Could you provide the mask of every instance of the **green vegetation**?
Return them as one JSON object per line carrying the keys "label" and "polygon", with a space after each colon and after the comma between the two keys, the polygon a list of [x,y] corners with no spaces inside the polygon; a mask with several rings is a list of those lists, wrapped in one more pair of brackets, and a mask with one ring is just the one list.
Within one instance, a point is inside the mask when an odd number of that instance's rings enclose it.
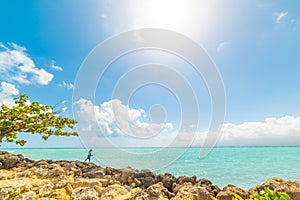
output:
{"label": "green vegetation", "polygon": [[[279,192],[277,193],[272,190],[268,188],[266,188],[259,194],[254,194],[250,195],[250,200],[292,200],[289,196],[289,195],[283,192]],[[244,200],[243,198],[236,194],[235,195],[232,199],[233,200]]]}
{"label": "green vegetation", "polygon": [[18,133],[25,133],[40,134],[44,140],[47,140],[49,136],[53,135],[60,136],[78,136],[78,132],[71,132],[65,129],[72,129],[77,122],[71,119],[62,117],[57,115],[53,110],[52,106],[46,105],[42,105],[37,102],[28,103],[28,97],[26,94],[22,94],[17,98],[15,100],[15,105],[11,108],[3,104],[0,109],[0,143],[2,143],[5,137],[5,142],[14,142],[19,145],[23,146],[27,141],[18,138]]}

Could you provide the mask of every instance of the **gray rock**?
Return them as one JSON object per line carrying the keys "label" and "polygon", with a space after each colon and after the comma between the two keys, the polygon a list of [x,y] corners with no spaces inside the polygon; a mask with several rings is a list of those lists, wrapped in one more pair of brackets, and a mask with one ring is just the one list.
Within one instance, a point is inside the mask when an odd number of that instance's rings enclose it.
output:
{"label": "gray rock", "polygon": [[87,187],[80,187],[75,189],[74,189],[71,194],[71,199],[74,200],[96,200],[100,199],[98,195],[98,193],[95,189]]}

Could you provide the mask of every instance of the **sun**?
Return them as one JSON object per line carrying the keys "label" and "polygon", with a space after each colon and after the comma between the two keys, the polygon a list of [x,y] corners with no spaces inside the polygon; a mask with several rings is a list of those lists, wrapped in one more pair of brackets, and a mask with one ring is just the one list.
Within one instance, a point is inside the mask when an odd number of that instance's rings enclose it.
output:
{"label": "sun", "polygon": [[152,28],[160,28],[167,29],[175,31],[186,34],[193,35],[198,31],[202,29],[207,27],[207,14],[209,11],[208,4],[203,1],[189,0],[141,0],[137,1],[133,1],[130,6],[130,17],[133,23],[133,28],[145,28],[143,27]]}

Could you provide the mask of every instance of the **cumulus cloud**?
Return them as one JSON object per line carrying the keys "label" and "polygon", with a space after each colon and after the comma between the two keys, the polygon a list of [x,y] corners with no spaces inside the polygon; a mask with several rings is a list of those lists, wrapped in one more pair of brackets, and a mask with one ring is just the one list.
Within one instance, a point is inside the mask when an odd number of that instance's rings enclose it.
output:
{"label": "cumulus cloud", "polygon": [[[300,117],[286,116],[279,118],[268,118],[261,122],[247,122],[237,125],[229,123],[224,124],[221,137],[217,145],[222,146],[276,146],[285,145],[289,146],[294,145],[300,145]],[[208,133],[198,133],[198,136],[196,140],[195,145],[201,145]]]}
{"label": "cumulus cloud", "polygon": [[5,81],[11,81],[22,84],[28,85],[33,84],[46,85],[53,79],[54,75],[41,68],[37,68],[33,60],[29,56],[26,52],[27,50],[26,48],[18,45],[14,43],[9,43],[5,46],[2,42],[0,45],[0,78]]}
{"label": "cumulus cloud", "polygon": [[93,105],[92,101],[85,99],[79,99],[75,104],[77,107],[77,114],[79,123],[80,131],[100,131],[102,136],[129,136],[137,138],[147,138],[152,137],[158,134],[172,131],[173,127],[172,123],[166,123],[162,124],[156,123],[151,123],[145,122],[146,116],[144,109],[135,109],[131,108],[127,105],[122,104],[120,100],[116,99],[110,100],[112,101],[105,102],[100,105]]}
{"label": "cumulus cloud", "polygon": [[70,90],[74,89],[74,85],[71,83],[66,83],[64,80],[62,83],[57,86],[65,88],[69,90]]}
{"label": "cumulus cloud", "polygon": [[1,82],[0,91],[0,105],[4,104],[10,107],[14,105],[14,102],[13,97],[19,94],[19,90],[15,87],[15,85],[5,82]]}
{"label": "cumulus cloud", "polygon": [[[90,137],[90,145],[96,145],[102,142],[107,144],[100,139],[106,137],[116,145],[125,146],[191,146],[201,146],[206,138],[211,136],[209,132],[191,132],[187,131],[179,132],[172,123],[156,124],[152,124],[146,121],[146,115],[144,109],[135,109],[123,104],[120,100],[116,99],[98,105],[94,105],[91,100],[81,99],[75,103],[77,119],[79,120],[78,128],[79,133],[86,132],[86,136]],[[277,118],[268,118],[260,122],[246,122],[238,124],[227,123],[223,124],[222,133],[220,138],[216,145],[219,146],[281,146],[279,145],[287,146],[300,145],[300,117],[288,116]]]}
{"label": "cumulus cloud", "polygon": [[283,11],[277,14],[276,23],[281,23],[284,17],[285,17],[289,14],[288,13],[287,11]]}

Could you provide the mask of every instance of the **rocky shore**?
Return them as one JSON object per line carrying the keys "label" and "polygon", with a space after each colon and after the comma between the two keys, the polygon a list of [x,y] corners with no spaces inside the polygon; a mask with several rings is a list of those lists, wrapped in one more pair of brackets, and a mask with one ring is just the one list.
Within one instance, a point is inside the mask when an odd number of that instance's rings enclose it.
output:
{"label": "rocky shore", "polygon": [[198,179],[194,176],[190,177],[183,176],[175,177],[171,174],[156,174],[148,170],[137,170],[129,167],[122,169],[116,169],[108,167],[103,168],[92,163],[86,163],[78,161],[57,161],[45,160],[35,161],[25,158],[21,155],[15,155],[4,151],[0,151],[0,200],[17,199],[39,199],[43,200],[54,199],[68,200],[66,199],[83,200],[95,200],[99,199],[104,200],[131,200],[135,199],[140,200],[154,200],[158,199],[162,200],[167,199],[180,200],[190,198],[197,200],[213,200],[215,197],[221,200],[231,200],[233,194],[237,194],[247,199],[251,193],[258,193],[266,187],[276,191],[285,192],[290,195],[293,200],[300,200],[300,182],[294,181],[285,181],[276,177],[267,180],[266,182],[248,190],[244,190],[233,185],[228,185],[222,189],[203,178]]}

